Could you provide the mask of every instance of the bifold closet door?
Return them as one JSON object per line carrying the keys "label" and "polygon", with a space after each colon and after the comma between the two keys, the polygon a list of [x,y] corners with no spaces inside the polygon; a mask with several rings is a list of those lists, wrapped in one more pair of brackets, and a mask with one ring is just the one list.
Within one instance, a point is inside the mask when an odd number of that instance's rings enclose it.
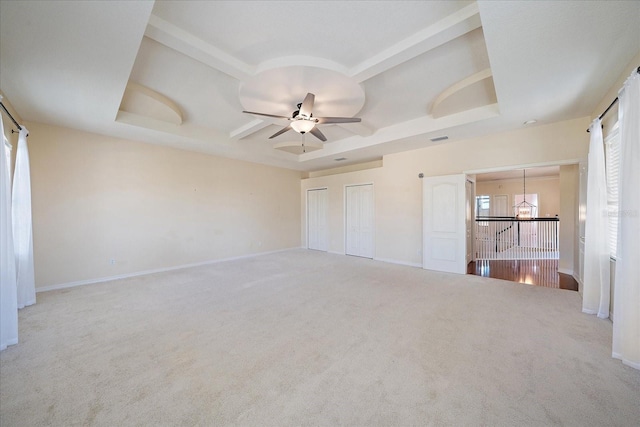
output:
{"label": "bifold closet door", "polygon": [[307,237],[308,249],[324,251],[328,251],[327,224],[327,220],[328,204],[327,189],[315,189],[307,191]]}
{"label": "bifold closet door", "polygon": [[348,186],[345,189],[346,193],[345,197],[346,213],[346,254],[368,258],[373,258],[374,254],[373,240],[374,218],[374,211],[373,188],[372,184]]}

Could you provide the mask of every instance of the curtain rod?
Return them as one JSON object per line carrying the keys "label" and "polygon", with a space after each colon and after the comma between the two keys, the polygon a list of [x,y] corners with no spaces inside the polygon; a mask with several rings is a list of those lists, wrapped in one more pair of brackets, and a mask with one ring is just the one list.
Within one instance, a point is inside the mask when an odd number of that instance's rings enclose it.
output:
{"label": "curtain rod", "polygon": [[[22,128],[18,122],[15,119],[7,109],[1,101],[0,102],[0,106],[18,128],[20,130],[22,130]],[[16,132],[13,129],[12,128],[12,133]]]}
{"label": "curtain rod", "polygon": [[[618,97],[617,96],[605,110],[605,111],[597,118],[601,120],[609,111],[618,101]],[[636,70],[636,72],[640,74],[640,65]],[[587,128],[587,132],[590,132],[589,128],[588,130]]]}

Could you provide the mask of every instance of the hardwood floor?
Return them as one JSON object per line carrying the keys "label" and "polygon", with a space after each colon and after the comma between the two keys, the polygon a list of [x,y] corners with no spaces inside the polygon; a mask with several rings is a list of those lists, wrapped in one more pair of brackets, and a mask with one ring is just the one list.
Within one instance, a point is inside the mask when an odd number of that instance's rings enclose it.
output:
{"label": "hardwood floor", "polygon": [[507,280],[539,286],[571,290],[578,291],[578,284],[572,276],[558,272],[558,260],[479,260],[470,262],[466,273],[481,276]]}

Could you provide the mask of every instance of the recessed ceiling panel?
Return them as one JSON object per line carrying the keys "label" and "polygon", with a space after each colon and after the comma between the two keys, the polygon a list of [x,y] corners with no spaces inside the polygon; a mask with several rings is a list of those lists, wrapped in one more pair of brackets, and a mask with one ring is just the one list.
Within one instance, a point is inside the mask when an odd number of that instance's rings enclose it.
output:
{"label": "recessed ceiling panel", "polygon": [[178,125],[182,125],[182,113],[178,106],[170,99],[144,86],[131,82],[127,86],[119,111],[123,111],[145,117],[171,124]]}
{"label": "recessed ceiling panel", "polygon": [[130,80],[150,88],[173,100],[183,112],[184,122],[228,132],[244,123],[246,119],[239,112],[243,109],[238,99],[239,81],[221,72],[165,46],[145,37],[142,42],[138,56],[131,74]]}
{"label": "recessed ceiling panel", "polygon": [[277,57],[308,55],[333,60],[347,67],[352,67],[469,4],[472,1],[205,1],[195,2],[173,1],[158,1],[154,7],[154,14],[182,28],[186,28],[197,37],[246,63],[254,65]]}
{"label": "recessed ceiling panel", "polygon": [[432,115],[437,118],[457,113],[478,107],[496,103],[497,101],[492,77],[488,77],[461,88],[442,100],[432,111]]}
{"label": "recessed ceiling panel", "polygon": [[365,101],[365,95],[360,85],[351,78],[337,72],[315,67],[293,66],[266,70],[256,75],[241,85],[239,96],[241,104],[246,110],[290,117],[297,108],[297,104],[302,102],[308,93],[312,93],[316,96],[312,111],[314,117],[352,117],[359,112]]}
{"label": "recessed ceiling panel", "polygon": [[430,111],[431,104],[442,91],[461,80],[489,67],[489,61],[481,27],[428,52],[399,65],[384,73],[367,80],[364,84],[367,101],[361,114],[378,128],[424,116]]}

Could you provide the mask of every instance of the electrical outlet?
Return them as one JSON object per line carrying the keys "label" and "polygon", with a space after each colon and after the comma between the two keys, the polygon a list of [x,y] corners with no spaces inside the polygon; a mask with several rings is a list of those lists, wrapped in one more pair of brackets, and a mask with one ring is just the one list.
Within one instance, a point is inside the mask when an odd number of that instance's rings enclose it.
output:
{"label": "electrical outlet", "polygon": [[116,260],[114,259],[110,259],[109,262],[111,265],[115,265],[116,264]]}

